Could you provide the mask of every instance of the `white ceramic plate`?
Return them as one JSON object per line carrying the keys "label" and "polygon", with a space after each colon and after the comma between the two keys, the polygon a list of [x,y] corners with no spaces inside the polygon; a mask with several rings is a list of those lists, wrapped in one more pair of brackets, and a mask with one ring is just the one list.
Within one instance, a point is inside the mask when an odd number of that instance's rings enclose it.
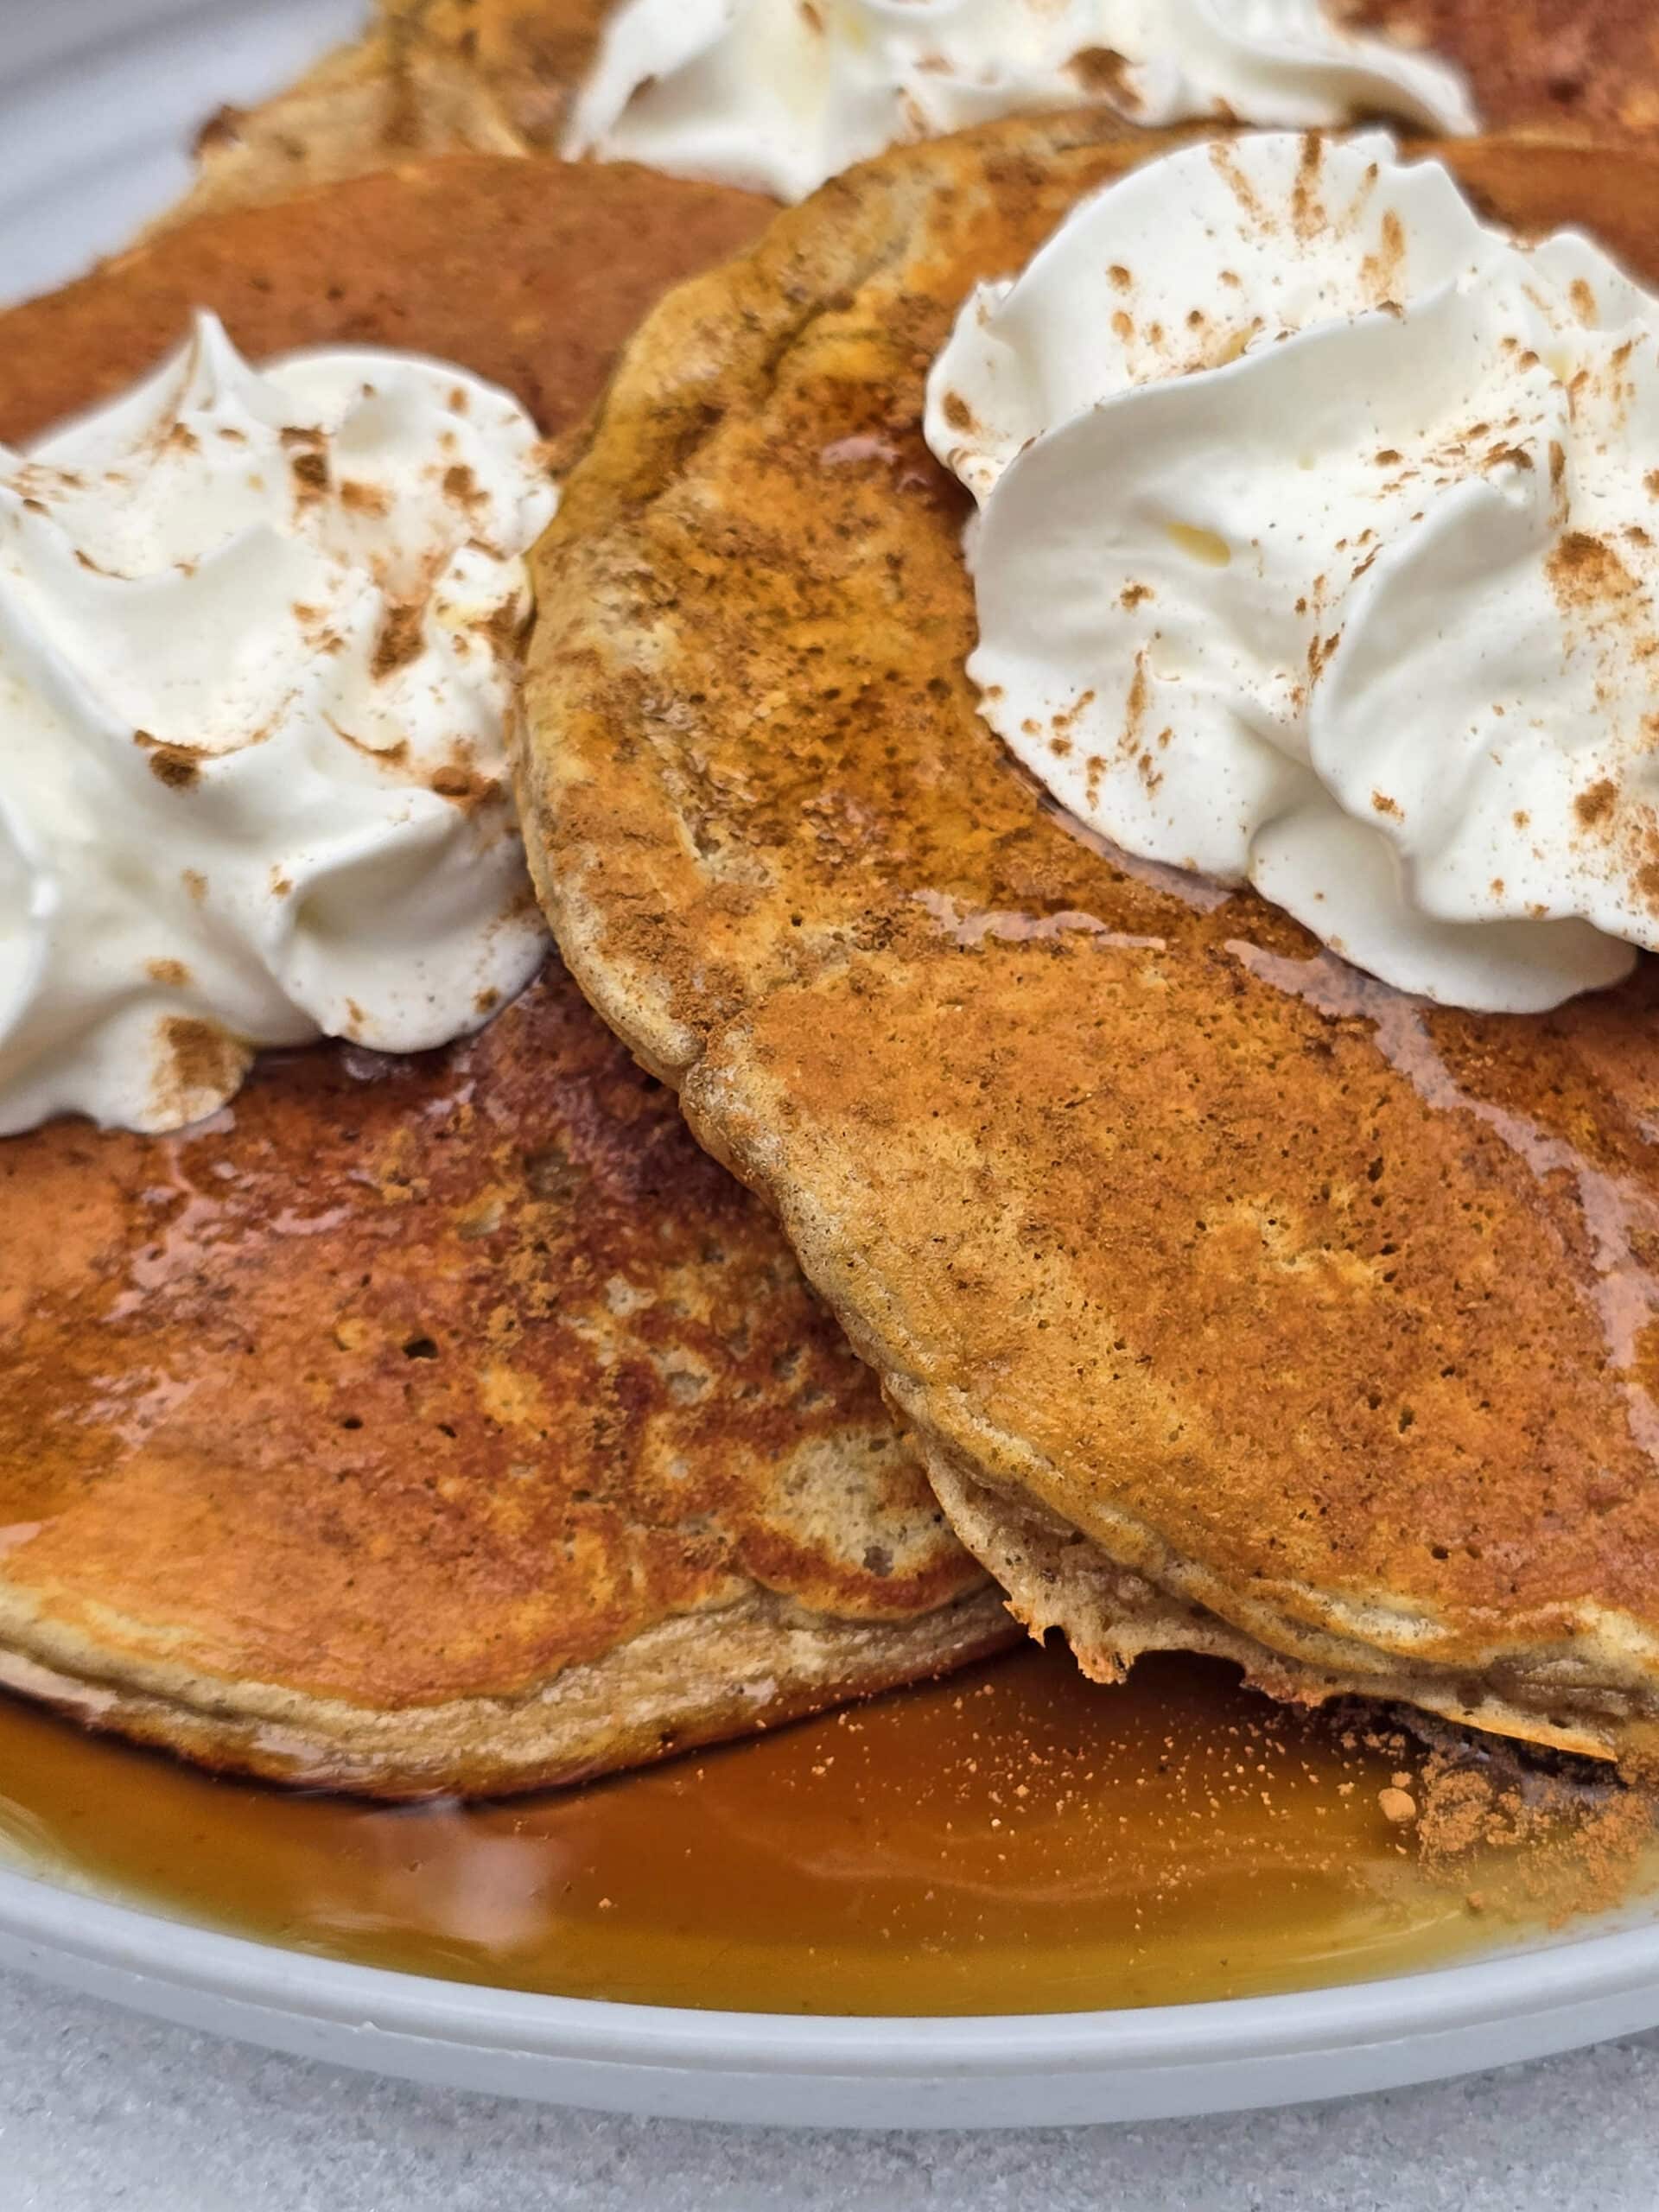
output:
{"label": "white ceramic plate", "polygon": [[[1445,1970],[1308,1994],[1127,2012],[953,2019],[829,2019],[680,2011],[493,1991],[320,1960],[210,1932],[11,1873],[0,1872],[0,1961],[167,2018],[308,2056],[449,2086],[658,2115],[797,2125],[1000,2126],[1162,2117],[1352,2094],[1517,2061],[1659,2024],[1659,1926],[1646,1921]],[[220,102],[257,99],[358,22],[363,0],[0,0],[0,299],[19,297],[76,274],[96,253],[118,246],[183,188],[193,129]]]}
{"label": "white ceramic plate", "polygon": [[331,1962],[184,1926],[12,1875],[0,1874],[0,1961],[165,2018],[302,2055],[452,2087],[659,2116],[799,2126],[994,2127],[1161,2118],[1356,2094],[1522,2060],[1659,2024],[1659,1926],[1636,1926],[1439,1972],[1300,1995],[1122,2012],[951,2019],[828,2019],[645,2007],[495,1991]]}

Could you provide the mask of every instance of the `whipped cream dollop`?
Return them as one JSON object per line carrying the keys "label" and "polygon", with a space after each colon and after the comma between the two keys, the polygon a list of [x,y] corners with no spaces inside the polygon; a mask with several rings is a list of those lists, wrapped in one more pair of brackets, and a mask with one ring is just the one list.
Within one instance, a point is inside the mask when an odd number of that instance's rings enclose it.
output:
{"label": "whipped cream dollop", "polygon": [[1192,147],[1143,168],[1080,207],[1014,281],[982,287],[966,306],[930,378],[925,433],[979,504],[968,533],[980,634],[969,665],[989,724],[1071,813],[1129,853],[1256,887],[1353,962],[1398,987],[1473,1008],[1535,1011],[1622,977],[1659,931],[1659,305],[1584,236],[1565,232],[1530,246],[1479,219],[1438,162],[1402,163],[1388,137],[1369,133],[1342,143],[1274,135]]}
{"label": "whipped cream dollop", "polygon": [[1454,68],[1382,40],[1342,31],[1318,0],[622,0],[606,23],[595,61],[575,102],[563,149],[568,158],[630,159],[677,175],[710,179],[798,201],[839,171],[888,147],[1009,116],[1100,103],[1147,127],[1209,117],[1295,127],[1332,125],[1364,113],[1384,113],[1432,130],[1458,133],[1475,127],[1466,90]]}
{"label": "whipped cream dollop", "polygon": [[545,950],[504,769],[504,727],[530,589],[522,555],[556,504],[534,425],[508,395],[450,365],[414,356],[352,348],[298,353],[257,372],[240,358],[213,317],[202,315],[185,348],[134,390],[16,454],[0,448],[0,1134],[71,1110],[141,1131],[175,1127],[214,1109],[237,1090],[254,1049],[342,1036],[390,1052],[425,1049],[474,1027],[530,978]]}

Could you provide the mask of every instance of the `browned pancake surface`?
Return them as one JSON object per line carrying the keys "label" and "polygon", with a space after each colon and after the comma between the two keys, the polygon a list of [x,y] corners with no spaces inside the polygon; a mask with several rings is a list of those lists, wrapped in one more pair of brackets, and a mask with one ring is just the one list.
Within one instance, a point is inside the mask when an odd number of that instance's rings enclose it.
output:
{"label": "browned pancake surface", "polygon": [[[683,1093],[699,1133],[778,1205],[807,1266],[942,1465],[1029,1496],[1164,1592],[1313,1669],[1375,1674],[1458,1712],[1507,1699],[1528,1732],[1625,1745],[1651,1730],[1659,1620],[1659,1488],[1654,1478],[1659,1093],[1654,973],[1536,1020],[1442,1012],[1366,983],[1260,900],[1116,861],[1066,827],[977,718],[963,669],[976,624],[958,543],[966,504],[925,454],[918,428],[925,373],[973,281],[1017,268],[1075,200],[1123,163],[1094,124],[1015,124],[887,159],[785,218],[749,259],[676,296],[632,345],[542,554],[524,788],[538,824],[531,846],[568,957],[601,1011]],[[1651,278],[1659,159],[1483,141],[1450,156],[1481,200],[1525,228],[1579,220]]]}
{"label": "browned pancake surface", "polygon": [[[140,1734],[254,1770],[385,1789],[514,1787],[619,1764],[902,1679],[997,1641],[1004,1625],[881,1408],[874,1384],[810,1294],[769,1217],[690,1141],[671,1099],[628,1059],[556,965],[476,1039],[410,1059],[331,1047],[265,1058],[231,1109],[200,1128],[157,1141],[62,1122],[0,1143],[0,1675]],[[626,329],[673,275],[753,236],[760,203],[621,169],[580,171],[467,157],[192,226],[60,295],[0,317],[0,435],[13,440],[129,381],[181,336],[190,309],[212,306],[251,356],[334,340],[421,346],[509,385],[556,432],[592,397]]]}
{"label": "browned pancake surface", "polygon": [[460,362],[515,392],[550,435],[585,411],[639,318],[671,284],[752,243],[772,212],[770,202],[745,193],[665,178],[626,164],[586,167],[461,153],[355,179],[289,201],[205,218],[132,250],[77,283],[0,315],[0,438],[14,442],[124,387],[181,340],[196,308],[213,307],[239,348],[254,358],[305,345],[360,342],[404,347]]}
{"label": "browned pancake surface", "polygon": [[62,1122],[0,1146],[4,1388],[0,1392],[0,1612],[27,1604],[44,1654],[61,1630],[118,1658],[385,1708],[481,1694],[513,1696],[676,1614],[734,1604],[754,1584],[827,1613],[899,1620],[947,1600],[969,1581],[864,1370],[808,1291],[763,1209],[691,1142],[671,1096],[629,1060],[556,965],[480,1035],[439,1053],[401,1058],[334,1048],[264,1058],[232,1108],[195,1129],[158,1141]]}
{"label": "browned pancake surface", "polygon": [[610,0],[383,0],[360,39],[327,54],[298,80],[250,111],[225,107],[207,121],[197,139],[197,177],[182,203],[162,219],[162,227],[228,208],[287,200],[301,190],[438,154],[467,151],[506,155],[555,151],[570,98],[593,59]]}
{"label": "browned pancake surface", "polygon": [[1557,124],[1582,132],[1615,130],[1648,132],[1659,124],[1659,20],[1649,0],[1338,0],[1337,11],[1358,28],[1374,28],[1455,61],[1465,73],[1478,111],[1488,127]]}

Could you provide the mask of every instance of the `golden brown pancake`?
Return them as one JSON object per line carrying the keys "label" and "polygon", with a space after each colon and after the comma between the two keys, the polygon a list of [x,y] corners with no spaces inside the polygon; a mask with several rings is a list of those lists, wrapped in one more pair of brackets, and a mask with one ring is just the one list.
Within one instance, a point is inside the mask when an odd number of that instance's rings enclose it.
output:
{"label": "golden brown pancake", "polygon": [[[521,785],[533,868],[578,982],[637,1054],[675,1085],[702,1140],[777,1206],[804,1266],[919,1437],[946,1509],[1035,1628],[1063,1625],[1088,1670],[1109,1678],[1147,1643],[1223,1649],[1281,1695],[1360,1688],[1537,1740],[1611,1756],[1659,1747],[1659,969],[1535,1020],[1438,1010],[1362,979],[1257,898],[1127,861],[1067,824],[981,722],[963,667],[976,630],[959,543],[965,502],[922,443],[923,378],[972,283],[1019,268],[1077,199],[1122,169],[1124,152],[1088,117],[1012,124],[887,157],[782,218],[749,256],[673,295],[629,346],[542,547]],[[1635,269],[1658,276],[1659,155],[1489,138],[1446,156],[1481,202],[1524,229],[1581,222]]]}
{"label": "golden brown pancake", "polygon": [[284,200],[297,191],[435,154],[460,151],[528,155],[556,151],[570,96],[588,69],[612,0],[382,0],[364,37],[327,55],[296,83],[251,110],[221,109],[199,135],[197,180],[187,199],[162,222]]}
{"label": "golden brown pancake", "polygon": [[180,339],[194,308],[211,303],[241,351],[257,356],[304,345],[352,341],[400,346],[457,360],[516,392],[550,436],[580,418],[602,386],[621,345],[649,307],[675,282],[750,245],[773,213],[772,203],[747,193],[669,179],[632,165],[582,166],[457,154],[370,175],[270,207],[235,210],[137,245],[82,281],[0,315],[0,439],[14,442],[42,429],[69,410],[120,391]]}
{"label": "golden brown pancake", "polygon": [[1465,72],[1478,112],[1489,127],[1545,126],[1599,135],[1614,130],[1646,132],[1659,125],[1659,18],[1650,0],[1338,0],[1338,10],[1355,29],[1376,29],[1453,60]]}
{"label": "golden brown pancake", "polygon": [[[1007,1615],[953,1538],[868,1376],[808,1290],[766,1212],[694,1147],[669,1096],[631,1063],[556,964],[478,1037],[435,1054],[393,1060],[335,1046],[267,1058],[226,1112],[171,1139],[146,1139],[65,1121],[0,1143],[0,1682],[221,1767],[383,1794],[509,1790],[599,1772],[925,1675],[1005,1640]],[[60,295],[0,317],[0,436],[15,441],[131,379],[208,304],[251,355],[334,339],[422,346],[512,386],[553,434],[593,397],[622,334],[675,272],[753,237],[763,211],[744,196],[615,171],[467,157],[346,186],[292,206],[203,220]]]}

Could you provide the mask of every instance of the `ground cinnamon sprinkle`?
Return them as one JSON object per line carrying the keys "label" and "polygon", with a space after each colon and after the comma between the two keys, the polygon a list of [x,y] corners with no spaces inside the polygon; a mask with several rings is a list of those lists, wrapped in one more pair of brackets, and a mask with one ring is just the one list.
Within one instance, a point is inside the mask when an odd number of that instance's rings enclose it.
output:
{"label": "ground cinnamon sprinkle", "polygon": [[423,645],[423,604],[413,601],[392,601],[387,606],[372,661],[372,676],[378,680],[384,679],[418,656]]}
{"label": "ground cinnamon sprinkle", "polygon": [[1580,822],[1587,828],[1605,819],[1612,811],[1617,801],[1617,788],[1610,779],[1603,779],[1592,787],[1578,794],[1574,801],[1574,810]]}
{"label": "ground cinnamon sprinkle", "polygon": [[1556,1925],[1580,1916],[1611,1910],[1659,1874],[1659,1791],[1653,1777],[1635,1777],[1596,1762],[1468,1733],[1414,1713],[1396,1729],[1357,1724],[1348,1741],[1401,1759],[1403,1770],[1381,1794],[1381,1809],[1389,1820],[1410,1824],[1410,1843],[1424,1871],[1452,1885],[1464,1885],[1470,1910],[1484,1912],[1499,1904],[1516,1916]]}

